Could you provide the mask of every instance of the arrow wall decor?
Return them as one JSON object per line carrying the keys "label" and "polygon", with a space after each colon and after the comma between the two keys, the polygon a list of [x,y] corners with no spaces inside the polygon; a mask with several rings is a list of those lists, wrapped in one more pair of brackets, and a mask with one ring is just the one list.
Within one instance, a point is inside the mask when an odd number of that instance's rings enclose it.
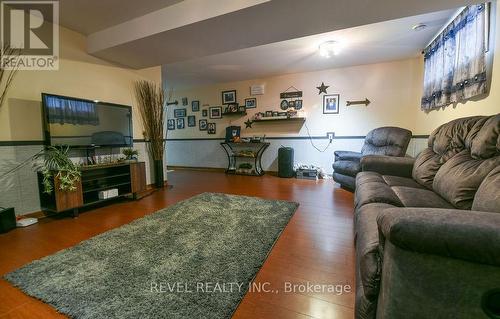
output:
{"label": "arrow wall decor", "polygon": [[364,99],[366,100],[350,101],[346,101],[346,106],[357,105],[365,104],[363,105],[367,106],[372,102],[366,98]]}

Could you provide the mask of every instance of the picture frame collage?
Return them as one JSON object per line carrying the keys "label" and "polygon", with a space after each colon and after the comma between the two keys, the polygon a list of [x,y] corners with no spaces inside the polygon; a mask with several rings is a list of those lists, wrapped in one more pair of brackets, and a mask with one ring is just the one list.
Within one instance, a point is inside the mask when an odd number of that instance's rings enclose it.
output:
{"label": "picture frame collage", "polygon": [[[218,120],[222,119],[224,115],[237,114],[246,114],[247,109],[253,109],[257,108],[257,97],[249,97],[244,99],[244,104],[242,105],[238,104],[237,95],[237,91],[234,89],[221,91],[221,106],[210,106],[204,103],[202,108],[199,100],[195,100],[189,101],[188,97],[181,97],[181,107],[173,109],[173,119],[167,119],[167,129],[170,130],[182,130],[181,129],[198,127],[199,131],[205,131],[211,135],[216,134],[217,130],[216,128],[217,124],[212,120]],[[196,113],[200,114],[199,118],[197,119]],[[188,110],[189,105],[191,105],[191,111]]]}
{"label": "picture frame collage", "polygon": [[[181,100],[182,107],[173,110],[173,119],[167,119],[167,130],[171,131],[185,129],[186,127],[191,128],[198,126],[199,131],[205,131],[209,134],[216,134],[216,123],[209,123],[207,117],[210,119],[218,119],[222,118],[222,107],[212,107],[201,109],[199,100],[191,100],[191,114],[188,115],[188,109],[189,101],[187,97],[183,97]],[[197,121],[195,113],[200,113],[201,110],[201,118]]]}

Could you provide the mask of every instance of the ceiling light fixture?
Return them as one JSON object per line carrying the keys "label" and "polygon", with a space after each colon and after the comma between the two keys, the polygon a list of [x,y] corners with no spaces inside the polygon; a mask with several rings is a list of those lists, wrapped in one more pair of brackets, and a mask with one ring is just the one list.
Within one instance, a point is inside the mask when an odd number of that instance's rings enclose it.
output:
{"label": "ceiling light fixture", "polygon": [[417,31],[421,31],[427,28],[427,25],[422,23],[419,23],[415,25],[412,28],[412,30]]}
{"label": "ceiling light fixture", "polygon": [[319,53],[322,57],[329,58],[340,53],[341,49],[341,46],[339,42],[333,41],[328,41],[321,43],[319,46]]}

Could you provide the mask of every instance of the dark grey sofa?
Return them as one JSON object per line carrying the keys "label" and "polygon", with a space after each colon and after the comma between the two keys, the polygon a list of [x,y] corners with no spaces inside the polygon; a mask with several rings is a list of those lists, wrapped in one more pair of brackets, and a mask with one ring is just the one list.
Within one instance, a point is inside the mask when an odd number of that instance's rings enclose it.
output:
{"label": "dark grey sofa", "polygon": [[[437,128],[428,139],[428,147],[415,159],[380,156],[366,156],[360,162],[362,170],[356,177],[355,211],[356,279],[356,318],[498,318],[500,312],[500,233],[500,114],[493,116],[480,116],[455,120]],[[488,317],[488,311],[498,315]]]}
{"label": "dark grey sofa", "polygon": [[369,132],[366,137],[361,152],[339,151],[334,152],[335,157],[333,165],[334,172],[333,179],[344,187],[351,190],[355,190],[355,178],[357,173],[361,171],[361,166],[360,161],[363,156],[370,155],[405,156],[408,145],[411,139],[412,131],[397,127],[380,127]]}

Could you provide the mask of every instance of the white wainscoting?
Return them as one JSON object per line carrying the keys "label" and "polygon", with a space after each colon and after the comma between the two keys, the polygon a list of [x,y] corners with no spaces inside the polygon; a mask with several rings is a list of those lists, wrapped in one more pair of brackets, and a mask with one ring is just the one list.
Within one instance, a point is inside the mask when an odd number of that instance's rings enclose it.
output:
{"label": "white wainscoting", "polygon": [[[365,138],[353,138],[336,138],[325,152],[318,152],[311,144],[311,140],[300,138],[268,139],[270,146],[264,153],[262,159],[262,165],[264,170],[269,171],[277,171],[277,160],[278,148],[282,146],[290,147],[294,148],[294,159],[295,163],[308,164],[313,164],[323,168],[327,173],[331,174],[334,155],[334,151],[338,150],[355,151],[360,151]],[[186,139],[182,140],[167,140],[167,165],[172,166],[223,168],[227,168],[227,157],[220,144],[223,141],[219,139]],[[417,155],[420,151],[426,147],[427,138],[413,138],[410,143],[407,153],[411,156]],[[313,139],[312,142],[322,151],[328,144],[328,139]]]}

